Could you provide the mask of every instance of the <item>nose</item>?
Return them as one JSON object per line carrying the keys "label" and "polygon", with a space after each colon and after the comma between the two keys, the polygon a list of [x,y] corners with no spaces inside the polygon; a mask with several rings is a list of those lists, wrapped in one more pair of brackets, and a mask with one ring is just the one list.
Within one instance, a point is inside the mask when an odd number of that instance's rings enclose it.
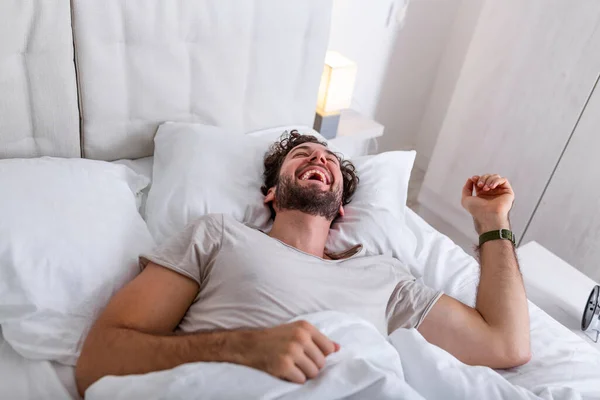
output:
{"label": "nose", "polygon": [[327,163],[326,153],[322,150],[316,149],[312,154],[310,160],[312,162],[319,162],[323,164],[324,165],[328,164]]}

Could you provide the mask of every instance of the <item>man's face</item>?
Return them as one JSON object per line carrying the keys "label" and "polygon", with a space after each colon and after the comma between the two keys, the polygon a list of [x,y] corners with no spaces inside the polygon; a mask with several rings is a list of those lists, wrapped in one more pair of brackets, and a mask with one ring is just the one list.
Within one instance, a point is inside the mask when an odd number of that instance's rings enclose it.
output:
{"label": "man's face", "polygon": [[295,209],[313,215],[320,215],[331,221],[339,214],[343,215],[342,199],[343,187],[343,179],[338,159],[334,154],[325,147],[316,143],[304,143],[297,146],[290,151],[282,164],[277,187],[270,189],[264,202],[274,201],[275,210],[284,209]]}

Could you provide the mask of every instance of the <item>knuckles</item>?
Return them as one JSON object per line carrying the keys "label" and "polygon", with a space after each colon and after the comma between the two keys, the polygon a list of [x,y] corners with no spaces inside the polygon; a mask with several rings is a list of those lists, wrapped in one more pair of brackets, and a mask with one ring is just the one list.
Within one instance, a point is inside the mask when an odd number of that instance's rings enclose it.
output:
{"label": "knuckles", "polygon": [[285,355],[290,356],[298,355],[303,352],[303,350],[302,346],[295,342],[291,342],[286,345],[284,352]]}
{"label": "knuckles", "polygon": [[313,327],[310,323],[305,320],[299,320],[301,321],[297,321],[293,324],[298,328],[299,328],[303,330],[311,330]]}
{"label": "knuckles", "polygon": [[290,371],[293,367],[294,365],[294,361],[292,357],[288,354],[283,354],[278,356],[275,367],[276,368],[278,372],[283,373]]}
{"label": "knuckles", "polygon": [[292,337],[293,341],[304,344],[308,342],[311,337],[309,332],[303,329],[299,328],[293,332]]}

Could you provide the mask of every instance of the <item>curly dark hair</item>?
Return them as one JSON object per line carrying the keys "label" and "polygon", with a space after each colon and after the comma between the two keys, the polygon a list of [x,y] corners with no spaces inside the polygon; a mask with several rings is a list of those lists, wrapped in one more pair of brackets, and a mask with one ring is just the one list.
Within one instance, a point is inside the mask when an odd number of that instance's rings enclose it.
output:
{"label": "curly dark hair", "polygon": [[[314,136],[300,134],[296,129],[283,134],[280,139],[271,146],[265,155],[264,160],[264,171],[263,176],[264,180],[264,184],[261,188],[262,194],[267,195],[269,189],[275,186],[279,183],[279,178],[281,167],[288,153],[295,147],[305,143],[316,143],[327,147],[327,143],[321,141]],[[343,180],[342,205],[346,205],[350,202],[359,182],[359,178],[356,172],[355,166],[349,160],[345,160],[338,154],[334,154],[338,160]],[[273,219],[275,216],[275,212],[271,204],[270,206]]]}

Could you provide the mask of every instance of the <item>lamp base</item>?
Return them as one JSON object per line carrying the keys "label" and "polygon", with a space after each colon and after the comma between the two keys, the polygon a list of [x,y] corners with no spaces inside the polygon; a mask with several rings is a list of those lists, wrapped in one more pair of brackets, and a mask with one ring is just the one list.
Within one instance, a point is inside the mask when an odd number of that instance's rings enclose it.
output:
{"label": "lamp base", "polygon": [[340,120],[341,113],[339,113],[325,116],[321,115],[317,112],[315,115],[314,125],[313,128],[317,131],[323,136],[327,139],[332,139],[336,137]]}

